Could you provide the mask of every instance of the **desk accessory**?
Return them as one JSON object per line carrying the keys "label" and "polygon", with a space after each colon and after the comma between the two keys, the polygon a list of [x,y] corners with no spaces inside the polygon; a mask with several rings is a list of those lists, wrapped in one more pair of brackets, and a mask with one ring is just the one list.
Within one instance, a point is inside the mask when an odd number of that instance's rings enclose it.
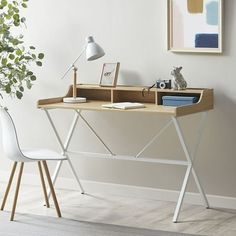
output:
{"label": "desk accessory", "polygon": [[162,99],[163,105],[166,106],[172,106],[177,107],[181,106],[192,105],[192,104],[197,102],[198,100],[198,98],[193,96],[163,96]]}
{"label": "desk accessory", "polygon": [[67,97],[63,99],[63,102],[68,103],[81,103],[86,102],[86,98],[84,97],[77,97],[77,72],[78,68],[75,65],[75,64],[85,52],[86,54],[86,60],[88,61],[92,61],[100,58],[104,56],[105,54],[104,50],[95,42],[93,37],[91,36],[90,36],[86,38],[86,44],[83,49],[79,55],[74,61],[72,64],[67,70],[63,76],[62,79],[65,78],[65,77],[72,68],[74,72],[73,81],[73,97]]}
{"label": "desk accessory", "polygon": [[145,105],[141,103],[133,102],[119,102],[121,103],[117,103],[103,104],[102,107],[104,108],[108,108],[113,109],[111,108],[117,109],[121,109],[125,110],[130,109],[145,108]]}
{"label": "desk accessory", "polygon": [[116,87],[119,71],[120,67],[120,63],[118,62],[116,63],[104,63],[103,65],[102,72],[99,85],[102,86],[112,87]]}
{"label": "desk accessory", "polygon": [[187,83],[184,78],[180,71],[182,70],[182,67],[174,67],[172,71],[171,70],[171,74],[173,77],[174,83],[173,81],[174,85],[173,89],[176,90],[185,90],[187,87]]}

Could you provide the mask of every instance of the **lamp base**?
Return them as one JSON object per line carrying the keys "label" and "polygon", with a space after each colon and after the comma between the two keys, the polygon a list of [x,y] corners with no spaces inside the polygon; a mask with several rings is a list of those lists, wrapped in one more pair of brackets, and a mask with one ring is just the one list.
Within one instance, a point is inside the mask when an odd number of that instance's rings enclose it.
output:
{"label": "lamp base", "polygon": [[63,102],[66,103],[85,103],[86,102],[86,98],[82,97],[75,97],[77,98],[71,97],[65,97],[67,98],[63,98]]}

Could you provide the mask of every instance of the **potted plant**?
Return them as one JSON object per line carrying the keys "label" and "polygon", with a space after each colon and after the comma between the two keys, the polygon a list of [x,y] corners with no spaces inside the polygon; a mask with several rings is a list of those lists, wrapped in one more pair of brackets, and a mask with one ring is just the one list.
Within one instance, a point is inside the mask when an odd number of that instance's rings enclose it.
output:
{"label": "potted plant", "polygon": [[21,28],[25,26],[26,18],[21,16],[20,11],[23,8],[27,8],[27,4],[28,0],[0,0],[0,95],[1,97],[3,92],[4,92],[16,98],[21,99],[26,88],[31,89],[33,82],[37,79],[35,74],[31,69],[31,65],[35,64],[38,66],[42,66],[42,60],[44,57],[43,53],[36,53],[35,47],[33,46],[26,47],[24,44],[24,35],[17,33]]}

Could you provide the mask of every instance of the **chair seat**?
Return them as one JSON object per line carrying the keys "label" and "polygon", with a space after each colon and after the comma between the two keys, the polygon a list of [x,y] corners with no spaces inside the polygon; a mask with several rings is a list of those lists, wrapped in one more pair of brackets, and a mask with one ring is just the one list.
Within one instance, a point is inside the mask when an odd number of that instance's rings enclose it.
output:
{"label": "chair seat", "polygon": [[29,163],[31,161],[38,161],[51,160],[55,160],[62,161],[60,160],[65,160],[68,158],[65,156],[63,156],[59,154],[58,153],[51,150],[45,149],[23,149],[21,150],[24,156],[29,159]]}

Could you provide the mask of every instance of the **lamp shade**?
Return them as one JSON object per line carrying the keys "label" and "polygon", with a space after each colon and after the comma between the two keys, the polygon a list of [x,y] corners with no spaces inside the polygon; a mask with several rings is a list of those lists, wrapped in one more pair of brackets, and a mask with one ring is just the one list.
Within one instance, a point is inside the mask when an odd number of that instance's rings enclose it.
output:
{"label": "lamp shade", "polygon": [[93,37],[91,36],[90,36],[85,40],[87,41],[86,52],[86,57],[87,61],[92,61],[97,59],[105,55],[105,53],[103,49],[96,43],[95,42]]}

